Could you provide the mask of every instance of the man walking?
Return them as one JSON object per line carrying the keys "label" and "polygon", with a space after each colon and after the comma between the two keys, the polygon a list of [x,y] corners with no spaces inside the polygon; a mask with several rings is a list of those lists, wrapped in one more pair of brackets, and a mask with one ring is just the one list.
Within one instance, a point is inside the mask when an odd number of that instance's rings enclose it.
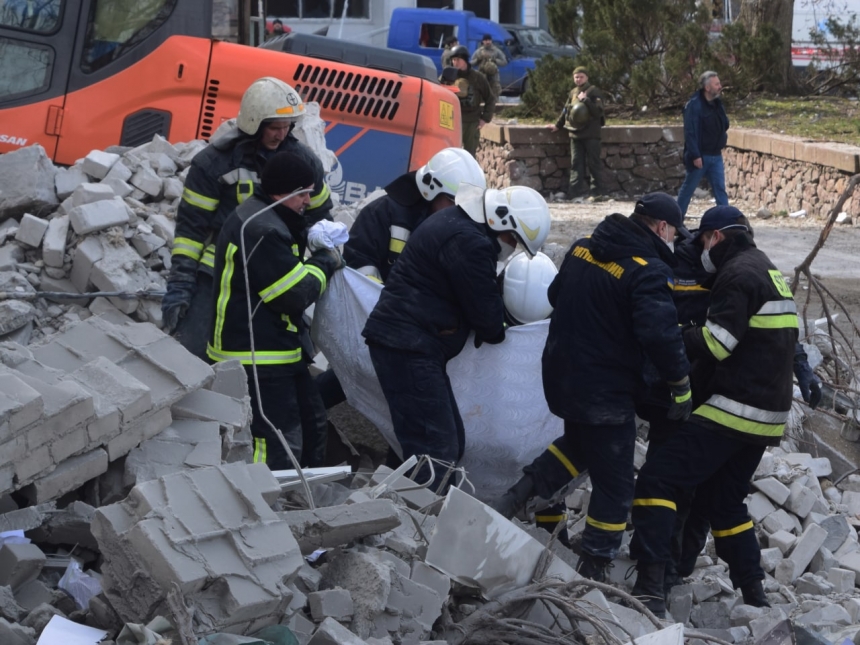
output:
{"label": "man walking", "polygon": [[643,376],[647,359],[671,390],[671,419],[685,419],[691,411],[689,368],[672,298],[672,252],[669,247],[682,220],[676,200],[664,193],[650,193],[638,200],[633,215],[610,214],[589,237],[574,242],[547,294],[554,308],[542,360],[544,393],[551,412],[564,420],[564,435],[552,443],[547,450],[524,469],[524,477],[492,506],[505,517],[512,517],[533,495],[548,500],[585,470],[589,471],[593,487],[577,570],[583,576],[604,582],[607,568],[619,550],[634,495],[635,404],[648,388]]}
{"label": "man walking", "polygon": [[696,487],[697,506],[706,510],[718,556],[728,564],[733,585],[741,589],[746,605],[768,606],[762,586],[764,575],[760,562],[760,547],[744,501],[753,474],[767,445],[779,445],[791,407],[793,366],[798,329],[795,301],[782,275],[755,245],[747,226],[738,222],[737,209],[716,207],[704,214],[699,231],[703,249],[700,261],[707,272],[716,273],[705,324],[684,331],[684,342],[693,366],[693,382],[704,387],[696,393],[697,406],[691,418],[648,458],[637,479],[632,517],[635,529],[630,552],[637,561],[637,580],[632,591],[658,616],[665,615],[664,572],[671,555],[670,546],[678,501],[686,490]]}
{"label": "man walking", "polygon": [[601,130],[605,122],[602,92],[588,82],[587,68],[579,66],[573,71],[573,79],[575,86],[570,92],[568,99],[557,122],[548,127],[554,132],[562,128],[568,131],[570,137],[571,161],[568,198],[572,199],[589,195],[596,199],[602,199],[605,193],[600,156],[601,152]]}
{"label": "man walking", "polygon": [[474,53],[471,60],[471,65],[476,68],[485,76],[489,84],[495,100],[499,98],[501,91],[499,68],[503,67],[507,64],[507,60],[504,54],[498,47],[493,44],[492,36],[486,33],[482,39],[481,46]]}
{"label": "man walking", "polygon": [[678,202],[685,217],[693,193],[703,177],[707,179],[713,191],[717,205],[729,205],[725,187],[725,178],[722,151],[726,147],[729,121],[720,97],[722,87],[717,72],[707,71],[700,76],[700,89],[688,102],[684,109],[684,162],[687,175],[679,191]]}
{"label": "man walking", "polygon": [[475,158],[479,140],[479,132],[482,127],[491,121],[494,113],[496,100],[484,75],[471,67],[468,51],[465,46],[460,45],[453,49],[451,56],[451,64],[457,71],[457,77],[453,84],[458,88],[456,94],[460,102],[461,111],[462,133],[463,148]]}

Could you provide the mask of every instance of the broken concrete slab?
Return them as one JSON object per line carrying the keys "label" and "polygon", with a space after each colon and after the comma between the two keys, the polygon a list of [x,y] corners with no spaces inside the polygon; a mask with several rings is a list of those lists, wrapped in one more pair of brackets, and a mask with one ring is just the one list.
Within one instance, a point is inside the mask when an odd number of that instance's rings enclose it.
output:
{"label": "broken concrete slab", "polygon": [[0,222],[27,212],[40,216],[44,216],[53,211],[59,204],[55,190],[54,181],[56,169],[41,145],[36,144],[31,146],[8,152],[0,156]]}
{"label": "broken concrete slab", "polygon": [[0,586],[8,586],[14,591],[31,581],[36,579],[44,566],[46,559],[45,555],[36,544],[26,544],[12,543],[0,545]]}
{"label": "broken concrete slab", "polygon": [[335,620],[331,618],[326,618],[317,629],[312,638],[308,641],[308,645],[366,645],[365,641],[354,634]]}
{"label": "broken concrete slab", "polygon": [[70,221],[68,216],[62,216],[51,219],[48,224],[42,243],[42,255],[45,265],[50,267],[63,268],[69,227],[70,227]]}
{"label": "broken concrete slab", "polygon": [[341,622],[346,622],[350,621],[354,612],[354,605],[349,591],[342,589],[329,589],[308,594],[308,604],[312,617],[314,621],[320,622],[329,617]]}
{"label": "broken concrete slab", "polygon": [[221,464],[221,441],[219,425],[215,422],[174,419],[169,426],[152,438],[144,441],[130,451],[125,461],[125,483],[130,486],[168,475],[195,468],[217,466]]}
{"label": "broken concrete slab", "polygon": [[327,565],[320,583],[320,590],[338,587],[349,591],[354,602],[354,612],[351,628],[363,639],[373,632],[375,622],[385,610],[391,590],[392,569],[373,549],[354,548],[341,553]]}

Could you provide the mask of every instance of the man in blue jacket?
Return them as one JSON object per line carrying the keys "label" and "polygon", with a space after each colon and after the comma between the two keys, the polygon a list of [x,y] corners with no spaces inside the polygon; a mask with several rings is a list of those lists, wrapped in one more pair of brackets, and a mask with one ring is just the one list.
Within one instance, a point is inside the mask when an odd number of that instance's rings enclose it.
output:
{"label": "man in blue jacket", "polygon": [[542,360],[544,392],[550,411],[564,420],[564,434],[525,469],[523,478],[492,506],[505,517],[512,517],[533,495],[548,500],[587,469],[593,485],[577,571],[583,576],[604,582],[607,568],[620,548],[634,493],[635,405],[649,389],[643,377],[646,356],[670,391],[671,419],[686,419],[692,408],[688,374],[689,367],[672,298],[672,268],[676,261],[669,246],[681,224],[681,214],[675,199],[664,193],[650,193],[639,199],[632,215],[610,214],[589,237],[577,240],[568,252],[558,274],[548,290],[549,302],[554,307]]}
{"label": "man in blue jacket", "polygon": [[710,183],[717,205],[729,205],[725,187],[725,178],[722,151],[726,147],[729,121],[720,97],[722,87],[716,71],[705,71],[700,78],[700,90],[689,100],[684,109],[684,133],[685,137],[684,162],[687,175],[678,193],[678,202],[683,216],[685,216],[694,191],[704,176]]}

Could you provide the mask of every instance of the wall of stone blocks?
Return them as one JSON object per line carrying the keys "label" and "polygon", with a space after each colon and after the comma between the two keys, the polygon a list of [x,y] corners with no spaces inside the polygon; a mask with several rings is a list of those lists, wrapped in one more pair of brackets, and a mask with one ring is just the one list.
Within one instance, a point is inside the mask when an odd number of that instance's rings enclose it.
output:
{"label": "wall of stone blocks", "polygon": [[[860,148],[833,142],[810,142],[799,138],[762,131],[734,128],[729,130],[728,146],[724,153],[727,190],[730,199],[748,201],[774,211],[794,211],[805,209],[812,216],[826,216],[847,186],[851,176],[860,172]],[[515,185],[527,185],[545,194],[565,191],[568,184],[570,161],[569,138],[565,132],[551,132],[546,126],[489,124],[482,129],[477,158],[487,174],[488,185],[499,188]],[[603,129],[602,161],[606,185],[611,192],[632,195],[658,190],[676,194],[685,176],[683,164],[683,128],[679,126],[608,126]],[[855,215],[860,213],[860,190],[849,198],[842,210]]]}

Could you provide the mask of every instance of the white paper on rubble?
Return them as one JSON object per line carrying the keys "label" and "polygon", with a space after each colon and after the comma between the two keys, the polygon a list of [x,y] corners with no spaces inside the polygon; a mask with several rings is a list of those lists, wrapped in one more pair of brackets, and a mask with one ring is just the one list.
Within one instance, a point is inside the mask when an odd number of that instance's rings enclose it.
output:
{"label": "white paper on rubble", "polygon": [[[461,354],[449,362],[447,369],[466,431],[466,448],[461,462],[475,488],[478,499],[486,500],[502,493],[520,478],[523,467],[527,465],[563,433],[563,421],[550,413],[544,397],[541,376],[541,357],[548,329],[548,320],[508,329],[505,342],[495,345],[484,344],[477,350],[470,338]],[[382,286],[348,267],[333,276],[325,293],[316,305],[313,324],[313,339],[337,374],[350,404],[377,426],[399,454],[400,448],[393,433],[388,407],[376,377],[361,331],[381,292]]]}
{"label": "white paper on rubble", "polygon": [[43,631],[36,645],[96,645],[107,637],[107,631],[90,627],[76,623],[55,614],[51,619]]}

